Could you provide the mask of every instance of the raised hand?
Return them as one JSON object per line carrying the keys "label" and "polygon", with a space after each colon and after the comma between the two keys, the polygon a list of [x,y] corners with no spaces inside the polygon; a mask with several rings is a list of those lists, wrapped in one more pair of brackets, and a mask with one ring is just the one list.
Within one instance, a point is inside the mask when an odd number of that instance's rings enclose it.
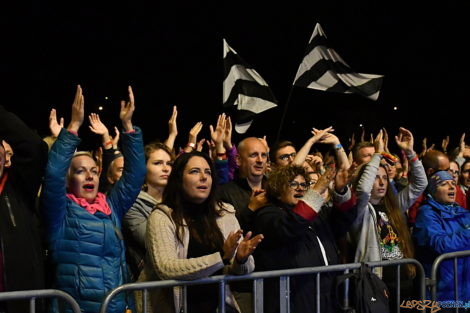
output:
{"label": "raised hand", "polygon": [[217,151],[217,153],[224,153],[225,149],[223,143],[225,131],[225,114],[223,113],[218,116],[217,123],[215,128],[211,125],[209,125],[211,137],[211,139],[214,143],[216,147]]}
{"label": "raised hand", "polygon": [[358,165],[354,164],[348,169],[344,168],[342,169],[338,169],[337,174],[336,172],[334,183],[335,181],[334,187],[335,185],[335,191],[339,193],[343,193],[345,188],[348,184],[350,184],[353,179],[355,171]]}
{"label": "raised hand", "polygon": [[196,149],[194,149],[200,152],[202,152],[204,144],[204,142],[207,140],[203,138],[199,140],[196,145]]}
{"label": "raised hand", "polygon": [[117,127],[114,127],[115,133],[115,134],[114,138],[109,138],[112,140],[113,148],[113,149],[117,150],[118,148],[118,144],[120,137],[120,133]]}
{"label": "raised hand", "polygon": [[348,150],[351,151],[355,145],[355,133],[352,133],[352,136],[349,140]]}
{"label": "raised hand", "polygon": [[203,125],[202,122],[197,122],[192,128],[189,132],[188,141],[188,143],[184,150],[187,154],[196,148],[197,138],[198,135],[201,130]]}
{"label": "raised hand", "polygon": [[450,140],[450,138],[451,137],[447,136],[442,140],[441,147],[443,152],[445,153],[447,152],[447,148]]}
{"label": "raised hand", "polygon": [[57,117],[56,111],[55,109],[51,109],[49,119],[49,128],[52,136],[54,137],[58,137],[59,134],[64,125],[64,118],[62,117],[60,118],[60,122],[58,122]]}
{"label": "raised hand", "polygon": [[428,151],[427,148],[427,139],[425,136],[422,141],[422,151],[420,152],[419,157],[423,157],[427,152]]}
{"label": "raised hand", "polygon": [[178,134],[177,125],[177,121],[176,123],[178,111],[176,106],[173,106],[173,109],[172,114],[168,122],[169,131],[169,135],[177,137],[175,136]]}
{"label": "raised hand", "polygon": [[89,119],[90,125],[89,127],[92,132],[99,135],[103,135],[107,134],[109,137],[109,132],[107,128],[101,121],[98,114],[94,113],[92,113],[89,115]]}
{"label": "raised hand", "polygon": [[127,133],[128,130],[129,131],[133,130],[132,122],[132,118],[135,108],[135,104],[133,92],[131,86],[128,86],[128,95],[129,101],[125,101],[123,100],[121,101],[120,118],[122,122],[123,127]]}
{"label": "raised hand", "polygon": [[[310,139],[315,143],[316,142],[322,142],[323,140],[327,141],[322,143],[331,143],[332,141],[333,140],[338,139],[335,135],[331,134],[334,130],[332,126],[328,127],[328,128],[321,130],[314,128],[313,128],[311,132],[313,135],[314,136]],[[331,135],[335,137],[330,137]],[[339,144],[339,139],[338,141]]]}
{"label": "raised hand", "polygon": [[465,137],[465,133],[463,133],[460,139],[459,144],[459,152],[458,156],[460,157],[464,157],[465,147],[466,149]]}
{"label": "raised hand", "polygon": [[82,93],[82,89],[80,85],[77,85],[77,87],[74,100],[72,105],[71,120],[67,128],[69,130],[73,132],[78,132],[78,131],[80,127],[83,123],[84,117],[84,97]]}
{"label": "raised hand", "polygon": [[236,255],[236,261],[240,264],[242,264],[246,262],[248,258],[254,251],[258,245],[264,238],[263,234],[259,234],[253,238],[251,238],[253,232],[249,231],[244,237],[242,241],[239,244]]}
{"label": "raised hand", "polygon": [[227,116],[225,120],[225,129],[223,142],[226,149],[227,150],[232,148],[232,124],[230,116]]}
{"label": "raised hand", "polygon": [[374,145],[377,153],[381,153],[384,152],[384,148],[383,133],[382,128],[377,135],[373,140]]}
{"label": "raised hand", "polygon": [[318,192],[319,194],[323,194],[323,192],[325,192],[328,187],[330,183],[334,179],[336,172],[335,167],[331,166],[329,166],[326,170],[324,174],[320,176],[320,177],[315,185],[312,189]]}
{"label": "raised hand", "polygon": [[265,135],[262,137],[257,138],[263,143],[266,148],[268,153],[269,153],[269,146],[267,140],[266,135]]}
{"label": "raised hand", "polygon": [[388,134],[385,128],[383,128],[383,136],[384,150],[386,153],[390,153],[388,146],[389,138]]}
{"label": "raised hand", "polygon": [[413,149],[414,141],[413,136],[411,132],[408,130],[402,127],[400,127],[398,136],[395,136],[395,140],[398,147],[406,153],[409,154],[415,151]]}
{"label": "raised hand", "polygon": [[361,137],[360,138],[360,142],[364,142],[365,140],[365,129],[366,128],[362,127]]}

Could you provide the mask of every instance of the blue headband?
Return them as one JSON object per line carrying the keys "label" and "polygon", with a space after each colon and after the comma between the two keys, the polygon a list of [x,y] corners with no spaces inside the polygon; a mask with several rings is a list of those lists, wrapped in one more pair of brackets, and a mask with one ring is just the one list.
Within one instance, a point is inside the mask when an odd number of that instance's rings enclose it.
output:
{"label": "blue headband", "polygon": [[454,179],[452,175],[447,171],[438,171],[431,175],[431,176],[428,180],[428,190],[431,195],[433,195],[437,189],[438,186],[443,182],[449,180],[453,180]]}

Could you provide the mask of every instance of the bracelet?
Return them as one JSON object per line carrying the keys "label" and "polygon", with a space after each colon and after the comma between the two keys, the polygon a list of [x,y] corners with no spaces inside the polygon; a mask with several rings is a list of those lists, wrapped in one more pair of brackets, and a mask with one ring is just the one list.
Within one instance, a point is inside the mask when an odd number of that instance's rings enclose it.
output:
{"label": "bracelet", "polygon": [[188,143],[186,147],[191,147],[194,151],[195,147],[195,143]]}
{"label": "bracelet", "polygon": [[104,144],[105,147],[109,145],[112,145],[113,143],[113,141],[111,140],[107,142]]}
{"label": "bracelet", "polygon": [[338,150],[342,149],[343,147],[340,143],[336,145],[335,144],[335,149]]}
{"label": "bracelet", "polygon": [[223,153],[216,153],[217,158],[220,160],[226,160],[227,158],[227,156],[225,152]]}
{"label": "bracelet", "polygon": [[416,153],[413,158],[408,161],[413,162],[414,162],[418,160],[418,156]]}

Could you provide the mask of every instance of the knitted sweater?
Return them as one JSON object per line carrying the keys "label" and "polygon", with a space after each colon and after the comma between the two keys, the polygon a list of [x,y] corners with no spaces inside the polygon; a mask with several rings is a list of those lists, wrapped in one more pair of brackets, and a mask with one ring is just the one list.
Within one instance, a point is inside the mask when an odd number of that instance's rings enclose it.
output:
{"label": "knitted sweater", "polygon": [[[169,279],[192,280],[208,277],[219,270],[224,268],[224,274],[246,274],[254,271],[254,261],[251,255],[244,264],[239,264],[233,260],[229,266],[224,267],[222,257],[219,252],[200,257],[187,259],[187,255],[190,235],[186,225],[183,229],[183,244],[179,241],[176,235],[176,226],[171,216],[172,209],[164,205],[158,205],[158,209],[154,210],[148,219],[146,242],[148,253],[144,268],[145,280],[165,280]],[[158,308],[158,312],[180,312],[183,306],[182,287],[174,287],[173,292],[159,288],[153,291],[151,295],[152,307]],[[225,239],[233,231],[240,229],[233,206],[224,203],[220,209],[221,215],[216,221]],[[238,306],[227,284],[226,289],[226,303],[239,310]]]}

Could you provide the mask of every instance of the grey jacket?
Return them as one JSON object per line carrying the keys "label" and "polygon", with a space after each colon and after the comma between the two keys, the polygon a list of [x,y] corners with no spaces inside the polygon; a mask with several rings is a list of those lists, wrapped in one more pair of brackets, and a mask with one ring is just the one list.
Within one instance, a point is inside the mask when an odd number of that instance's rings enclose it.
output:
{"label": "grey jacket", "polygon": [[131,268],[134,282],[137,279],[143,267],[144,258],[146,253],[145,242],[147,223],[147,219],[155,207],[159,202],[145,191],[141,191],[138,196],[138,197],[123,219],[123,232],[125,237],[127,260]]}
{"label": "grey jacket", "polygon": [[[363,173],[360,178],[356,189],[357,203],[358,208],[357,217],[352,226],[352,234],[357,246],[354,261],[358,262],[381,261],[380,239],[376,225],[376,216],[374,208],[369,202],[371,192],[377,173],[382,156],[379,154],[374,154],[371,161],[366,165]],[[425,189],[427,185],[427,178],[423,167],[421,161],[417,160],[410,163],[411,172],[409,185],[407,186],[397,194],[398,205],[400,209],[404,214]],[[375,268],[374,272],[381,277],[381,268]],[[414,158],[414,155],[407,155],[408,159]]]}

